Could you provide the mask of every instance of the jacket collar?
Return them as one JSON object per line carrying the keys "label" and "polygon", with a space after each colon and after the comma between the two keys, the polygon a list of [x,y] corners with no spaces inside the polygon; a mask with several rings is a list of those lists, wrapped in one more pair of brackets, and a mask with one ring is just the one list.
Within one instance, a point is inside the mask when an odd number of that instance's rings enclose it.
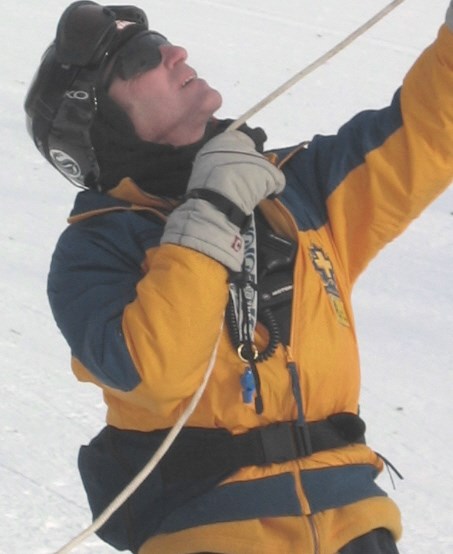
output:
{"label": "jacket collar", "polygon": [[71,224],[87,219],[94,216],[114,211],[132,210],[137,211],[148,211],[156,215],[165,221],[168,215],[180,202],[177,200],[153,195],[145,192],[140,189],[133,180],[127,177],[121,180],[117,186],[105,193],[98,192],[93,190],[84,191],[78,194],[75,204],[67,221]]}

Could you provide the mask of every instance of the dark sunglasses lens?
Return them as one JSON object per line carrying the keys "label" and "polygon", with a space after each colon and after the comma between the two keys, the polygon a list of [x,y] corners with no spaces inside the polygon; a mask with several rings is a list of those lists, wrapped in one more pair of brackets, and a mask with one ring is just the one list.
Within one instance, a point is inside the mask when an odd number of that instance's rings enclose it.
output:
{"label": "dark sunglasses lens", "polygon": [[158,67],[161,62],[162,58],[160,50],[160,46],[170,44],[165,37],[155,32],[147,32],[138,35],[127,42],[123,48],[118,52],[116,61],[114,63],[114,74],[115,74],[126,80],[152,69]]}

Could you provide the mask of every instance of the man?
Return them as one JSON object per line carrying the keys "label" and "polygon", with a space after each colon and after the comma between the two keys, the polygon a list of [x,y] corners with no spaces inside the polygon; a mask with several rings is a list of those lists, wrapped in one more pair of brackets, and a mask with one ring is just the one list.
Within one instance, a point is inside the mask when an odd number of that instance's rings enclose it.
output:
{"label": "man", "polygon": [[199,387],[220,338],[213,372],[199,405],[157,469],[101,529],[100,536],[118,549],[141,553],[319,554],[395,553],[401,527],[398,509],[374,481],[384,462],[364,441],[364,424],[359,415],[359,364],[350,298],[352,284],[379,250],[395,237],[453,180],[453,9],[451,4],[437,40],[417,61],[387,109],[359,114],[333,135],[262,156],[264,133],[259,129],[226,130],[228,122],[213,118],[222,98],[187,63],[187,52],[149,29],[145,14],[139,8],[119,6],[104,8],[93,2],[73,2],[60,18],[55,41],[47,51],[26,100],[29,128],[40,151],[61,173],[86,190],[80,193],[52,260],[47,290],[54,316],[71,349],[76,378],[99,385],[107,405],[107,426],[80,452],[79,466],[94,516],[98,515],[148,461]]}

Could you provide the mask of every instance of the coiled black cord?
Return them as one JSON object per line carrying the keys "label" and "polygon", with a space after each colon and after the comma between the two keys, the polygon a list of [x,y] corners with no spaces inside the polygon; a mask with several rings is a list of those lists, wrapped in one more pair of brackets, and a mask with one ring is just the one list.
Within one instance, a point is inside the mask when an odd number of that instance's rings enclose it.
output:
{"label": "coiled black cord", "polygon": [[272,312],[269,308],[259,311],[259,321],[267,328],[269,335],[269,340],[267,345],[264,350],[255,354],[251,350],[251,345],[244,344],[241,342],[239,329],[232,300],[230,297],[226,311],[226,316],[227,326],[233,346],[237,349],[242,348],[244,357],[249,360],[252,355],[256,362],[262,362],[270,358],[275,352],[280,341],[280,334],[278,324]]}

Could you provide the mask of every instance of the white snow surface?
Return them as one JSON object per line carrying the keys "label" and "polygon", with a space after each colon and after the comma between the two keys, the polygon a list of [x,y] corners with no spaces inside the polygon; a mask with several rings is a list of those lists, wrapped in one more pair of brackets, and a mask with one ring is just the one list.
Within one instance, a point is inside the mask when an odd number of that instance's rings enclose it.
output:
{"label": "white snow surface", "polygon": [[[24,124],[23,99],[41,55],[53,37],[59,16],[67,4],[62,0],[2,2],[0,108],[2,133],[0,137],[1,202],[0,345],[1,376],[0,427],[0,554],[47,554],[55,551],[92,522],[76,466],[77,449],[98,432],[105,420],[101,395],[95,387],[78,383],[69,370],[69,352],[53,321],[46,298],[46,278],[50,257],[77,191],[43,160],[27,135]],[[375,449],[388,457],[405,476],[394,491],[387,472],[378,481],[395,498],[402,510],[405,530],[400,546],[401,554],[453,554],[452,507],[453,483],[452,456],[453,324],[453,191],[451,186],[409,229],[374,260],[356,286],[354,298],[363,370],[362,413],[368,424],[368,440]],[[147,11],[151,25],[188,49],[190,64],[225,96],[219,117],[238,117],[277,86],[327,50],[388,3],[384,0],[146,0],[139,4]],[[416,56],[433,40],[448,8],[448,0],[407,0],[376,27],[249,121],[267,129],[269,147],[293,144],[319,133],[334,133],[342,123],[361,109],[385,107]],[[93,536],[75,551],[82,553],[109,553],[112,549]]]}

